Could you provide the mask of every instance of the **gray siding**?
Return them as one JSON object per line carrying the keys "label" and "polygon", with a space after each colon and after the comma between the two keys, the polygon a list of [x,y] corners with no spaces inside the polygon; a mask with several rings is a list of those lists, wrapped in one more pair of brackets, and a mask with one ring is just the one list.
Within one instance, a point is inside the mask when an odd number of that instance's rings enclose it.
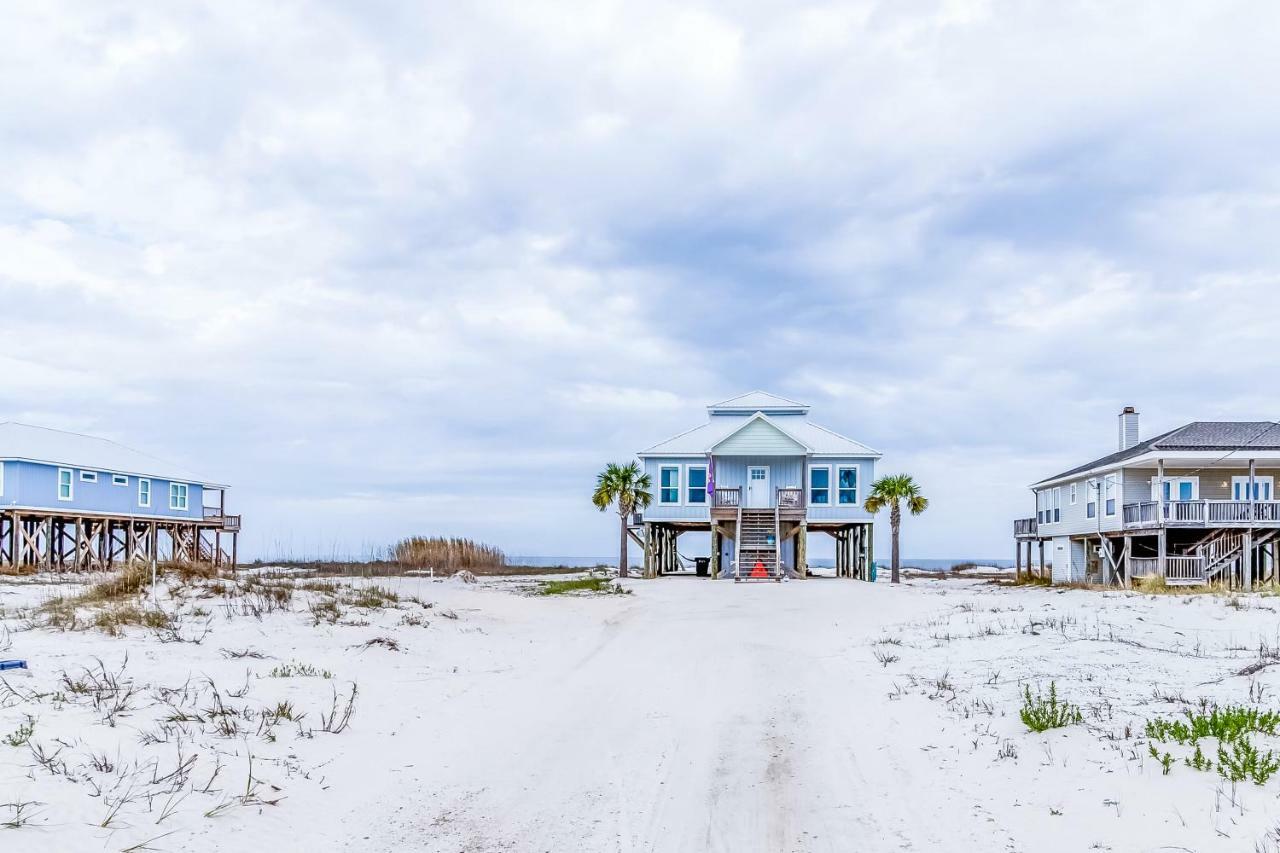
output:
{"label": "gray siding", "polygon": [[805,448],[783,433],[778,428],[763,420],[754,420],[734,434],[730,436],[715,447],[716,456],[787,456],[804,455]]}

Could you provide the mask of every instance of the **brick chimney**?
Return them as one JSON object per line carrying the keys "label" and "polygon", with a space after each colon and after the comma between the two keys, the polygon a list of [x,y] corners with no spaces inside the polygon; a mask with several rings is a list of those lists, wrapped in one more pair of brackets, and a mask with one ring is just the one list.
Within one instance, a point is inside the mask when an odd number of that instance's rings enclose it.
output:
{"label": "brick chimney", "polygon": [[1139,414],[1133,406],[1126,406],[1119,415],[1119,451],[1125,451],[1139,443]]}

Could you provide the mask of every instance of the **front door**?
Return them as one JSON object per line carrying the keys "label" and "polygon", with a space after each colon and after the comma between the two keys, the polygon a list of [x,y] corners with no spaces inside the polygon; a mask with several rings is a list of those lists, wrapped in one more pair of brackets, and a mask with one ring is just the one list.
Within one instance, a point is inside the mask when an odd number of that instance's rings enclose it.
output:
{"label": "front door", "polygon": [[768,466],[750,466],[747,470],[747,477],[748,481],[746,506],[751,507],[771,507],[770,492],[770,474]]}

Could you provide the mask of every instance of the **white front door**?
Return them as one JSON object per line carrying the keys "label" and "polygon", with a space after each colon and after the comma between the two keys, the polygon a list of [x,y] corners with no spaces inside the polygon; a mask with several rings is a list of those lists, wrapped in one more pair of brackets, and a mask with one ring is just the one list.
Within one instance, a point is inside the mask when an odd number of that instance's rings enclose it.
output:
{"label": "white front door", "polygon": [[747,477],[748,481],[746,507],[771,507],[770,492],[770,475],[768,466],[750,466],[747,470]]}

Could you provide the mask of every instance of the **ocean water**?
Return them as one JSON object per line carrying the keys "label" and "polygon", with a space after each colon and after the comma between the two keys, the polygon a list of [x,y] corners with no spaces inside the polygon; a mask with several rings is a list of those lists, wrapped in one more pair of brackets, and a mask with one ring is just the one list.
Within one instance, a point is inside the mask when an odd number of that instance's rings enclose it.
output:
{"label": "ocean water", "polygon": [[[508,562],[513,565],[533,567],[573,566],[590,567],[598,565],[611,566],[616,564],[617,556],[607,557],[556,556],[534,555],[515,555],[508,557]],[[909,558],[902,558],[902,566],[928,571],[946,571],[961,563],[972,563],[984,566],[1013,567],[1013,561],[1005,559],[983,558],[914,559]],[[813,558],[810,562],[815,568],[834,568],[834,558]],[[888,567],[888,558],[876,559],[878,567]]]}

